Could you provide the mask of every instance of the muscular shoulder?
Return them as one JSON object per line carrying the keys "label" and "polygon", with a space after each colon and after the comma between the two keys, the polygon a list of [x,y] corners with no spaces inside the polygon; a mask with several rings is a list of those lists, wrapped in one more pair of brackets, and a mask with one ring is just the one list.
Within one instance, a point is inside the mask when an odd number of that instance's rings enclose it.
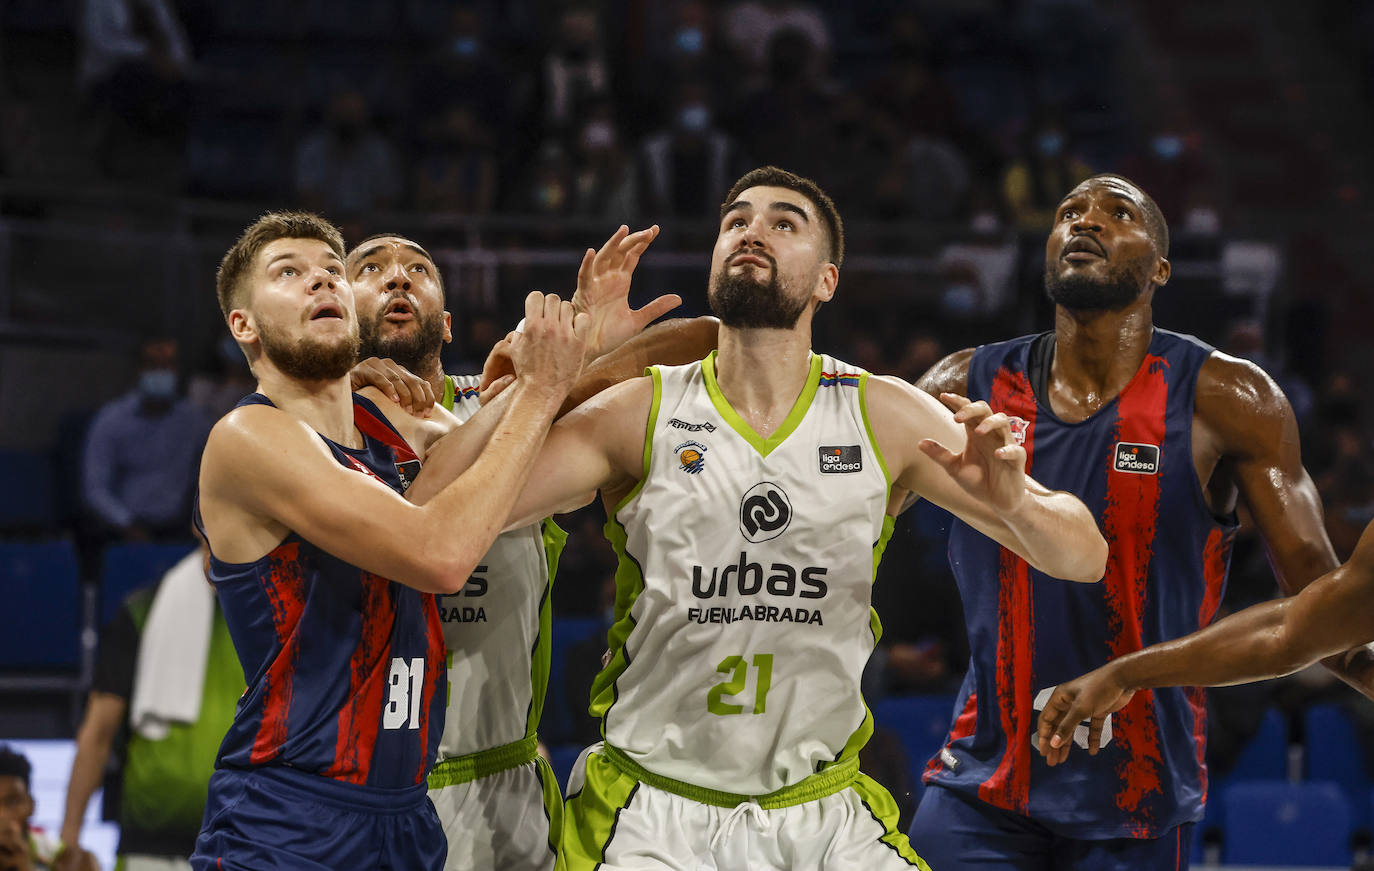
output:
{"label": "muscular shoulder", "polygon": [[976,349],[966,348],[946,356],[917,380],[916,387],[934,396],[944,392],[967,396],[968,373],[971,361]]}
{"label": "muscular shoulder", "polygon": [[1290,436],[1296,439],[1296,420],[1288,400],[1279,386],[1265,371],[1252,362],[1219,352],[1213,352],[1200,369],[1197,383],[1195,413],[1198,421],[1218,437],[1224,454],[1248,455],[1252,447]]}

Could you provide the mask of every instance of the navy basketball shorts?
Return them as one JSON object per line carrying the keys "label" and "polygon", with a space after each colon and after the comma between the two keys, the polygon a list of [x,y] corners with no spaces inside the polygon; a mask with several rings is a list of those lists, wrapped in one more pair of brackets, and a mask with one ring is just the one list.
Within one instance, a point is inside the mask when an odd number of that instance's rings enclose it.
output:
{"label": "navy basketball shorts", "polygon": [[386,789],[352,785],[282,767],[245,770],[218,769],[211,777],[204,820],[190,864],[195,871],[339,871],[346,869],[385,869],[389,871],[442,871],[447,851],[446,839],[423,782],[405,789]]}
{"label": "navy basketball shorts", "polygon": [[1154,871],[1187,871],[1195,823],[1182,824],[1156,839],[1121,838],[1101,840],[1083,840],[1060,837],[1027,817],[969,799],[953,791],[931,783],[925,791],[909,832],[910,842],[934,870],[947,871],[1123,871],[1150,869]]}

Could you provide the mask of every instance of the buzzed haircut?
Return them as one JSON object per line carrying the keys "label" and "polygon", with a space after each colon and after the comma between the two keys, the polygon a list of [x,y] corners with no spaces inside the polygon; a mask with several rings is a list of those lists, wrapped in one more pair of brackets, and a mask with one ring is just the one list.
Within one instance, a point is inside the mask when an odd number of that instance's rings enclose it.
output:
{"label": "buzzed haircut", "polygon": [[1131,188],[1141,195],[1147,231],[1160,252],[1160,257],[1167,258],[1170,244],[1168,225],[1162,211],[1150,195],[1140,186],[1126,177],[1111,173],[1102,173],[1090,177],[1077,187],[1096,181],[1112,181]]}
{"label": "buzzed haircut", "polygon": [[810,200],[826,224],[830,245],[828,260],[838,268],[842,265],[845,245],[842,220],[831,198],[812,180],[772,165],[757,168],[747,173],[732,186],[721,207],[722,218],[727,208],[736,201],[742,192],[752,187],[761,186],[779,187],[795,191]]}
{"label": "buzzed haircut", "polygon": [[266,245],[280,239],[311,239],[325,242],[344,262],[345,250],[342,236],[337,227],[319,215],[303,212],[270,212],[263,215],[247,228],[225,255],[218,269],[216,285],[218,300],[223,314],[227,321],[230,312],[242,305],[247,277],[257,256]]}
{"label": "buzzed haircut", "polygon": [[429,260],[434,269],[434,275],[442,290],[444,285],[440,269],[434,257],[425,249],[408,236],[398,233],[385,232],[373,234],[365,238],[348,251],[345,261],[346,266],[351,270],[352,266],[350,262],[356,255],[371,243],[384,238],[393,238],[401,240],[412,245]]}
{"label": "buzzed haircut", "polygon": [[29,760],[23,755],[15,751],[7,744],[0,744],[0,777],[17,777],[23,781],[26,791],[31,791],[31,775],[32,769]]}

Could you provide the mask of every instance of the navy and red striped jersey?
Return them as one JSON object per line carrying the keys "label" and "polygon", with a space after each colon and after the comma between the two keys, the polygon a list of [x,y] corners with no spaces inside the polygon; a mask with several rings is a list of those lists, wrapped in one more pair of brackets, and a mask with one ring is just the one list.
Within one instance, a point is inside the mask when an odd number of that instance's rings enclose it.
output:
{"label": "navy and red striped jersey", "polygon": [[1045,387],[1053,348],[1052,332],[978,348],[969,364],[968,395],[1023,421],[1029,474],[1051,489],[1073,492],[1091,509],[1110,547],[1107,569],[1101,584],[1082,584],[1050,578],[966,524],[955,522],[949,541],[950,561],[961,592],[972,654],[945,749],[928,764],[924,778],[1006,810],[1026,814],[1062,836],[1077,838],[1158,837],[1180,823],[1200,819],[1206,794],[1204,690],[1172,687],[1140,693],[1112,719],[1111,741],[1094,757],[1077,747],[1060,766],[1049,768],[1032,744],[1038,712],[1053,687],[1131,651],[1192,632],[1212,621],[1224,590],[1236,523],[1213,517],[1195,470],[1191,442],[1196,384],[1200,368],[1213,350],[1193,337],[1156,329],[1144,361],[1120,395],[1079,424],[1060,421],[1050,409]]}
{"label": "navy and red striped jersey", "polygon": [[[403,788],[424,782],[436,754],[443,723],[446,681],[445,653],[435,597],[347,564],[291,531],[269,554],[252,563],[226,563],[211,555],[209,572],[243,668],[247,687],[219,752],[218,767],[286,766],[343,782],[383,788]],[[376,478],[400,493],[419,467],[417,456],[372,403],[354,393],[354,421],[364,438],[364,448],[354,449],[323,439],[341,465]],[[238,404],[272,404],[265,396],[253,393]]]}

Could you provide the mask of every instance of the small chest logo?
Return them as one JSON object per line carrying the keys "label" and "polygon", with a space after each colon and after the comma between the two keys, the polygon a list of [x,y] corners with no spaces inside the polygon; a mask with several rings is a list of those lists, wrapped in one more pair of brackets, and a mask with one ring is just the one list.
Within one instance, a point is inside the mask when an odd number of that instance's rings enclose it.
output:
{"label": "small chest logo", "polygon": [[1136,474],[1151,475],[1158,473],[1160,461],[1160,448],[1156,445],[1122,442],[1115,445],[1113,468],[1118,471]]}
{"label": "small chest logo", "polygon": [[1024,445],[1029,431],[1029,422],[1022,418],[1017,416],[1009,416],[1009,421],[1011,432],[1017,445]]}
{"label": "small chest logo", "polygon": [[691,423],[675,418],[671,418],[668,422],[668,426],[677,429],[681,429],[690,432],[698,432],[703,431],[710,432],[714,432],[716,428],[711,422]]}
{"label": "small chest logo", "polygon": [[404,461],[395,463],[395,467],[397,471],[401,486],[401,491],[404,493],[414,481],[421,468],[421,461],[418,459]]}
{"label": "small chest logo", "polygon": [[704,456],[707,451],[706,446],[694,441],[687,441],[674,448],[674,452],[679,462],[681,470],[688,474],[697,474],[701,472],[704,466]]}
{"label": "small chest logo", "polygon": [[861,472],[863,467],[861,447],[857,445],[835,446],[819,446],[819,472],[829,474],[850,473]]}
{"label": "small chest logo", "polygon": [[788,496],[779,486],[770,482],[762,482],[750,488],[742,497],[740,509],[740,531],[748,541],[757,543],[773,539],[781,535],[789,527],[793,512]]}

